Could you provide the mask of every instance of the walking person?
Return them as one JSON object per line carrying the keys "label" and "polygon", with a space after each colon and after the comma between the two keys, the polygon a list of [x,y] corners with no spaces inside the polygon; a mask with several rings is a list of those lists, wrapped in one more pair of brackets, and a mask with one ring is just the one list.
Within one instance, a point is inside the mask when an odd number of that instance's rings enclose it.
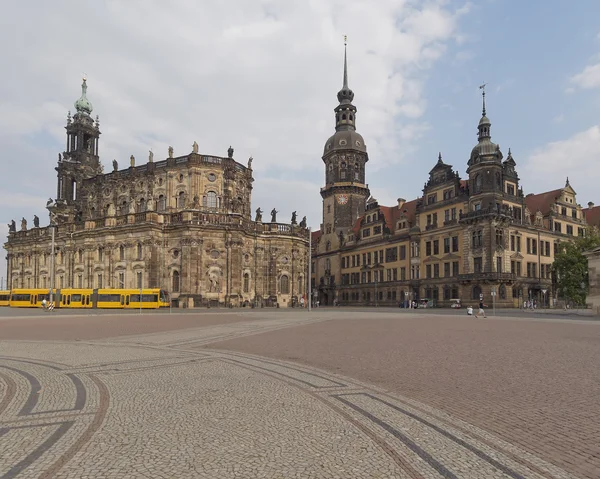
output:
{"label": "walking person", "polygon": [[479,309],[478,313],[475,316],[475,318],[477,318],[481,315],[483,315],[484,318],[488,318],[487,317],[484,310],[484,305],[483,300],[480,300],[479,305]]}
{"label": "walking person", "polygon": [[47,302],[45,298],[42,301],[42,308],[45,312],[47,308]]}

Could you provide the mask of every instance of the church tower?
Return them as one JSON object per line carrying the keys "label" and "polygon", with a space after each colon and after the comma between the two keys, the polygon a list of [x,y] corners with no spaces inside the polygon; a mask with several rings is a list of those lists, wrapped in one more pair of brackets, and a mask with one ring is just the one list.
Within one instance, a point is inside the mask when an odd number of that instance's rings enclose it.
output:
{"label": "church tower", "polygon": [[103,173],[98,153],[99,139],[100,134],[98,116],[94,122],[90,115],[92,111],[92,104],[87,98],[87,87],[86,78],[83,78],[81,97],[74,104],[76,112],[72,119],[69,111],[66,124],[67,138],[66,150],[60,155],[57,167],[57,188],[56,205],[59,210],[62,221],[73,220],[76,213],[76,201],[78,197],[78,188],[82,183],[83,179],[94,177]]}
{"label": "church tower", "polygon": [[357,109],[352,103],[354,94],[348,85],[347,54],[345,42],[343,80],[343,85],[337,96],[339,104],[334,110],[335,114],[335,133],[326,142],[322,159],[325,165],[325,185],[321,190],[321,195],[323,199],[323,217],[322,230],[324,235],[320,242],[336,247],[339,242],[338,236],[344,233],[354,226],[356,219],[364,213],[369,191],[365,183],[365,165],[368,159],[365,143],[362,136],[356,132],[356,117]]}

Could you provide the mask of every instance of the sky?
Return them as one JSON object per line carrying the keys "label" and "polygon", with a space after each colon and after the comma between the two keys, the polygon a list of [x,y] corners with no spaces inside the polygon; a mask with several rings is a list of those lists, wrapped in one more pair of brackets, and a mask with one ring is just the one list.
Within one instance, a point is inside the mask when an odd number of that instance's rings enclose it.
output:
{"label": "sky", "polygon": [[190,153],[195,140],[202,154],[225,156],[231,144],[235,159],[244,165],[252,155],[255,180],[251,208],[278,209],[278,221],[288,221],[294,210],[314,228],[320,226],[322,211],[319,190],[324,185],[323,146],[333,131],[337,92],[342,86],[344,35],[348,36],[349,85],[355,94],[357,131],[364,136],[369,156],[366,174],[371,193],[383,205],[393,205],[399,197],[410,200],[418,197],[439,154],[464,177],[470,151],[477,141],[477,126],[481,113],[481,84],[486,82],[486,102],[492,137],[506,155],[510,146],[525,193],[537,193],[563,187],[567,175],[581,205],[599,201],[600,168],[596,167],[600,154],[600,2],[595,0],[527,2],[519,0],[377,0],[228,0],[98,0],[90,3],[72,0],[4,0],[0,20],[0,70],[0,139],[2,172],[0,233],[5,238],[8,222],[38,215],[42,225],[47,224],[46,199],[56,196],[56,162],[65,145],[66,116],[81,93],[81,75],[87,75],[88,97],[101,121],[100,157],[108,172],[114,158],[124,167],[133,153],[140,165],[153,149],[155,162],[167,157],[168,146],[173,145],[176,156]]}

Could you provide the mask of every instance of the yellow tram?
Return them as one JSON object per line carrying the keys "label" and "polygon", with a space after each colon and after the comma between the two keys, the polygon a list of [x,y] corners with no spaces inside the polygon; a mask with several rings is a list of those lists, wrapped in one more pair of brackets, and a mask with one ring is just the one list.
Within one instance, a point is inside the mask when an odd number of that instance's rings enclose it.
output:
{"label": "yellow tram", "polygon": [[[106,308],[119,309],[156,309],[169,306],[169,297],[167,292],[161,289],[149,289],[63,289],[53,290],[53,300],[55,308],[73,308],[80,309],[85,308],[102,309]],[[44,298],[48,304],[50,300],[49,289],[15,289],[10,292],[8,305],[12,307],[41,307]]]}
{"label": "yellow tram", "polygon": [[0,290],[0,306],[9,306],[10,296],[10,291]]}

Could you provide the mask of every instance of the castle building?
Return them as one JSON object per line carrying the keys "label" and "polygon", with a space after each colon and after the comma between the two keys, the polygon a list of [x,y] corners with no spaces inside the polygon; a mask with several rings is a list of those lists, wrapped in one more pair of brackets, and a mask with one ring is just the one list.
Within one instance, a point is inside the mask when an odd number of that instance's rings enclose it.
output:
{"label": "castle building", "polygon": [[558,293],[551,267],[558,243],[586,233],[586,213],[576,201],[576,193],[567,179],[565,187],[539,194],[524,195],[510,148],[505,159],[499,146],[491,141],[491,122],[487,116],[484,87],[482,115],[478,124],[478,142],[472,149],[467,166],[467,179],[461,179],[458,172],[439,155],[424,186],[422,196],[411,201],[399,198],[396,206],[382,206],[370,195],[364,172],[368,157],[364,140],[356,131],[356,108],[352,103],[355,94],[348,87],[347,61],[345,52],[343,86],[338,95],[339,105],[335,110],[336,132],[326,143],[323,157],[326,185],[320,190],[323,201],[323,220],[319,231],[313,232],[312,271],[311,282],[314,296],[323,304],[360,305],[407,305],[409,301],[428,301],[437,306],[448,306],[456,299],[472,304],[482,299],[491,306],[492,300],[498,307],[514,307],[533,300],[540,305],[549,305]]}
{"label": "castle building", "polygon": [[[254,221],[251,217],[252,157],[245,166],[235,161],[231,146],[226,157],[200,154],[195,141],[191,152],[176,157],[171,146],[167,158],[155,162],[151,150],[147,162],[137,165],[133,154],[127,168],[119,169],[117,161],[113,161],[113,171],[105,174],[99,156],[100,120],[91,118],[92,106],[87,97],[87,84],[84,78],[81,97],[75,102],[76,113],[67,117],[66,150],[58,157],[56,198],[48,201],[51,225],[40,227],[37,216],[31,229],[23,218],[19,232],[13,220],[5,247],[7,251],[7,277],[11,288],[124,288],[161,288],[169,292],[176,305],[195,306],[215,304],[235,305],[260,304],[289,306],[307,292],[308,232],[305,219],[298,224],[294,213],[290,224],[277,222],[274,208],[269,222],[264,221],[259,207]],[[51,242],[52,228],[55,234],[54,275],[52,280]]]}

